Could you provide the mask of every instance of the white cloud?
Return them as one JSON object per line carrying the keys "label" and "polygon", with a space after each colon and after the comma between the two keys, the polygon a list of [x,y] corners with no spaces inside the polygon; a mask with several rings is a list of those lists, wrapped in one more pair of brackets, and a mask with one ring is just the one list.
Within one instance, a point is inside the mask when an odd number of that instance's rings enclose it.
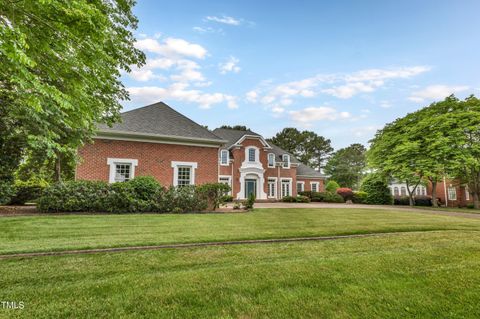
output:
{"label": "white cloud", "polygon": [[220,17],[216,16],[207,16],[204,20],[216,22],[229,25],[235,26],[239,26],[242,22],[242,20],[241,19],[237,19],[230,16],[226,16],[224,15]]}
{"label": "white cloud", "polygon": [[138,49],[154,53],[161,54],[165,56],[171,57],[180,56],[191,57],[201,59],[205,58],[207,54],[207,50],[198,44],[191,43],[183,39],[169,37],[165,39],[162,43],[157,39],[147,38],[136,41],[135,45]]}
{"label": "white cloud", "polygon": [[151,103],[166,100],[172,100],[199,104],[200,108],[207,109],[216,104],[226,103],[229,108],[233,109],[239,107],[236,103],[236,98],[233,96],[221,93],[207,93],[194,89],[189,89],[188,84],[182,83],[174,83],[167,88],[155,86],[135,87],[129,87],[128,90],[132,98],[139,102],[146,103]]}
{"label": "white cloud", "polygon": [[326,120],[330,121],[342,119],[347,119],[351,117],[351,114],[348,112],[338,112],[335,108],[322,106],[323,107],[309,107],[301,110],[295,111],[290,111],[289,113],[293,120],[299,124],[303,126],[311,126],[312,122],[322,121]]}
{"label": "white cloud", "polygon": [[224,62],[219,64],[220,73],[223,74],[225,74],[229,72],[237,73],[240,72],[241,68],[238,66],[239,60],[239,59],[232,56],[231,56]]}
{"label": "white cloud", "polygon": [[362,126],[364,127],[359,127],[353,128],[350,130],[353,134],[354,136],[359,137],[369,136],[373,136],[376,131],[382,127],[374,126]]}
{"label": "white cloud", "polygon": [[255,90],[252,90],[246,93],[246,98],[248,102],[255,103],[257,102],[258,94]]}
{"label": "white cloud", "polygon": [[431,85],[421,90],[413,92],[411,96],[407,98],[411,101],[419,103],[427,100],[428,101],[442,100],[448,96],[454,94],[468,90],[470,88],[467,86],[458,86],[436,85]]}
{"label": "white cloud", "polygon": [[299,80],[274,85],[268,83],[258,87],[254,90],[257,94],[255,98],[263,104],[272,107],[280,103],[284,106],[293,104],[295,98],[310,98],[322,94],[330,95],[342,99],[346,99],[351,98],[361,93],[371,93],[386,85],[387,81],[392,81],[396,79],[405,79],[413,77],[430,70],[429,66],[414,66],[407,67],[380,69],[368,69],[346,74],[319,74]]}
{"label": "white cloud", "polygon": [[195,26],[191,29],[194,31],[201,34],[210,33],[217,33],[224,34],[223,29],[219,28],[205,27]]}
{"label": "white cloud", "polygon": [[386,100],[382,100],[381,102],[380,100],[380,107],[385,108],[391,108],[393,106],[391,102]]}

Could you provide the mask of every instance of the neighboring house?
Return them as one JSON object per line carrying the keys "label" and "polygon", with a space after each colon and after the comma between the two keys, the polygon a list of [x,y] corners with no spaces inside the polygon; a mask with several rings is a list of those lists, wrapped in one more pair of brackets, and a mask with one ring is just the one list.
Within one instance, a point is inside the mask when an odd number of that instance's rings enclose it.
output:
{"label": "neighboring house", "polygon": [[306,190],[323,191],[325,177],[311,168],[298,162],[294,156],[274,145],[267,143],[263,137],[253,132],[221,129],[217,129],[212,132],[169,107],[161,102],[130,111],[121,114],[122,122],[109,127],[102,124],[92,142],[79,149],[80,162],[76,168],[76,179],[89,180],[102,180],[110,182],[118,182],[130,180],[136,176],[147,175],[155,177],[162,185],[169,186],[195,185],[210,182],[221,182],[228,183],[232,189],[231,193],[235,199],[245,199],[249,193],[254,193],[257,199],[279,199],[285,196],[295,196],[297,191]]}
{"label": "neighboring house", "polygon": [[[406,183],[402,183],[397,181],[393,181],[389,186],[391,193],[394,197],[403,196],[408,196],[407,186]],[[415,190],[415,195],[430,195],[426,186],[422,185],[418,185],[416,189]],[[410,191],[413,191],[414,186],[409,186]]]}
{"label": "neighboring house", "polygon": [[[465,185],[459,185],[459,183],[453,180],[445,179],[442,181],[437,183],[436,190],[436,194],[439,205],[451,207],[463,207],[469,204],[473,204],[473,199],[468,191],[468,187]],[[389,186],[390,189],[393,196],[408,196],[407,188],[406,184],[394,181]],[[425,195],[432,196],[432,186],[430,182],[425,186],[419,185],[415,191],[415,195]],[[413,188],[411,185],[410,187],[411,191]]]}
{"label": "neighboring house", "polygon": [[[443,181],[438,182],[436,188],[436,195],[439,201],[442,206],[453,207],[464,207],[469,204],[473,204],[473,199],[468,190],[468,185],[460,185],[457,181],[444,178]],[[429,194],[431,194],[432,188],[431,183],[428,187]]]}

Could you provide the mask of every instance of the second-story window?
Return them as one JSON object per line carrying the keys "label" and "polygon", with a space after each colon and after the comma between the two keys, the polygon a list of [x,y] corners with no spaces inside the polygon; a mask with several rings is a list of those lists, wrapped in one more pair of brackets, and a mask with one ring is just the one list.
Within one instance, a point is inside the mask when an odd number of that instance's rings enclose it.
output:
{"label": "second-story window", "polygon": [[256,150],[254,148],[250,148],[248,151],[248,161],[251,162],[255,162],[256,160]]}
{"label": "second-story window", "polygon": [[222,150],[221,153],[220,157],[220,161],[221,165],[228,165],[229,158],[229,154],[228,150]]}
{"label": "second-story window", "polygon": [[271,153],[269,153],[268,156],[268,167],[275,167],[275,154]]}
{"label": "second-story window", "polygon": [[286,168],[290,168],[290,156],[288,154],[284,154],[282,157],[283,161],[283,167]]}

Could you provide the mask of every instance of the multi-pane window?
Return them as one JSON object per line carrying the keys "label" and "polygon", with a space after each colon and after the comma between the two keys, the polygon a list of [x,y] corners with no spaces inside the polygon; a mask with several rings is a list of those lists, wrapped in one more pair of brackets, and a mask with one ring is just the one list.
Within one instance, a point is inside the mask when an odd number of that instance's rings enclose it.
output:
{"label": "multi-pane window", "polygon": [[119,163],[115,164],[115,177],[114,181],[117,182],[123,182],[127,181],[131,179],[131,164],[123,163]]}
{"label": "multi-pane window", "polygon": [[283,161],[283,167],[285,168],[289,168],[290,166],[290,156],[288,154],[284,154],[282,157]]}
{"label": "multi-pane window", "polygon": [[399,188],[398,187],[395,187],[393,188],[394,196],[399,196]]}
{"label": "multi-pane window", "polygon": [[252,148],[248,149],[248,161],[251,162],[255,162],[256,160],[256,149]]}
{"label": "multi-pane window", "polygon": [[228,165],[229,155],[228,150],[222,150],[221,153],[220,160],[222,165]]}
{"label": "multi-pane window", "polygon": [[314,192],[318,192],[318,183],[314,182],[315,183],[311,183],[311,191]]}
{"label": "multi-pane window", "polygon": [[178,169],[177,185],[180,186],[190,185],[191,183],[191,167],[185,166],[179,166]]}
{"label": "multi-pane window", "polygon": [[298,182],[297,185],[297,193],[299,192],[303,192],[304,190],[304,183]]}
{"label": "multi-pane window", "polygon": [[448,187],[448,199],[451,200],[457,200],[457,196],[456,189],[455,187]]}
{"label": "multi-pane window", "polygon": [[282,188],[281,190],[282,192],[282,197],[289,196],[291,196],[290,186],[291,182],[288,180],[282,180],[281,184]]}
{"label": "multi-pane window", "polygon": [[406,187],[402,186],[401,189],[401,196],[406,196],[407,194]]}
{"label": "multi-pane window", "polygon": [[268,167],[275,167],[275,154],[271,153],[269,153],[268,156]]}
{"label": "multi-pane window", "polygon": [[268,179],[268,197],[274,198],[276,194],[275,195],[276,184],[276,180],[274,179]]}

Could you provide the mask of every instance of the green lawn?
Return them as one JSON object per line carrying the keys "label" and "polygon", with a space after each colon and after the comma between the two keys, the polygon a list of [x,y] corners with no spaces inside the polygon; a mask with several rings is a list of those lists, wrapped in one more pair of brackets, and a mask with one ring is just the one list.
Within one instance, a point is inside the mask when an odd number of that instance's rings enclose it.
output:
{"label": "green lawn", "polygon": [[154,215],[75,215],[53,216],[32,216],[0,218],[0,254],[12,253],[90,248],[147,245],[209,241],[217,241],[264,238],[278,238],[383,232],[437,230],[480,230],[480,220],[468,220],[460,217],[438,216],[402,211],[401,212],[361,209],[289,209],[258,209],[250,213],[222,214]]}
{"label": "green lawn", "polygon": [[0,260],[0,300],[15,300],[25,302],[25,310],[0,310],[0,317],[47,318],[136,318],[140,317],[159,318],[480,318],[480,243],[478,234],[471,231],[438,231],[440,232],[408,233],[383,237],[355,238],[324,242],[313,242],[209,247],[174,250],[128,252],[107,254],[66,256]]}

